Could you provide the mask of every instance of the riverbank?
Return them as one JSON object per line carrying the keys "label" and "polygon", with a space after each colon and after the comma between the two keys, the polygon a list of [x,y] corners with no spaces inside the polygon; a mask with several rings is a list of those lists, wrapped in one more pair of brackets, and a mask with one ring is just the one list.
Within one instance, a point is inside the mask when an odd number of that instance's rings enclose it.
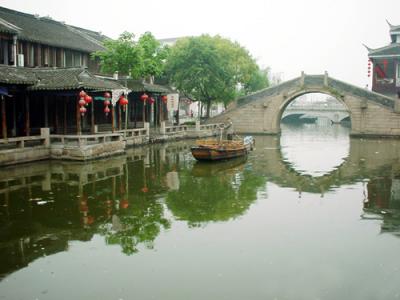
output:
{"label": "riverbank", "polygon": [[4,166],[50,159],[63,160],[85,161],[118,155],[124,153],[127,148],[152,143],[159,143],[182,139],[192,139],[213,136],[219,133],[219,129],[220,124],[212,124],[202,125],[198,122],[194,125],[166,126],[165,122],[162,122],[161,127],[156,129],[150,128],[148,123],[145,123],[143,128],[122,130],[113,132],[98,132],[94,134],[84,135],[56,135],[50,134],[50,128],[41,128],[40,135],[35,136],[19,137],[0,140],[0,166]]}

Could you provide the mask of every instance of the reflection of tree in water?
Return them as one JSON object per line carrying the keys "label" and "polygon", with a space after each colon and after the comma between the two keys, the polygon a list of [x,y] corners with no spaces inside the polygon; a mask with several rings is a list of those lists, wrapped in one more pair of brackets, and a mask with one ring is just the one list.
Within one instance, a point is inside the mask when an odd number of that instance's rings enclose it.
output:
{"label": "reflection of tree in water", "polygon": [[[113,245],[120,244],[123,252],[128,255],[138,252],[138,246],[141,244],[145,245],[148,249],[152,249],[154,241],[162,229],[169,229],[170,223],[164,216],[164,205],[155,199],[157,193],[162,191],[162,187],[160,186],[158,173],[153,166],[146,167],[143,161],[138,161],[130,164],[124,176],[129,176],[123,180],[124,184],[122,189],[122,195],[119,201],[119,210],[115,210],[112,216],[104,223],[99,226],[99,233],[105,236],[107,245]],[[130,196],[126,191],[131,190]]]}
{"label": "reflection of tree in water", "polygon": [[180,190],[168,192],[166,202],[168,207],[177,218],[181,220],[187,220],[190,227],[200,226],[201,223],[212,221],[225,221],[243,214],[256,199],[256,194],[258,189],[265,184],[265,178],[256,175],[250,171],[240,171],[236,169],[232,169],[207,175],[206,173],[204,177],[195,177],[188,171],[184,171],[180,173]]}
{"label": "reflection of tree in water", "polygon": [[141,199],[136,199],[132,203],[132,208],[122,214],[116,214],[112,216],[111,223],[106,223],[100,226],[99,229],[100,234],[104,235],[106,239],[106,243],[110,245],[120,244],[124,253],[128,255],[138,252],[138,245],[143,243],[148,249],[152,249],[154,241],[162,229],[167,229],[170,227],[170,223],[164,216],[164,210],[162,204],[154,200],[152,200],[141,197]]}

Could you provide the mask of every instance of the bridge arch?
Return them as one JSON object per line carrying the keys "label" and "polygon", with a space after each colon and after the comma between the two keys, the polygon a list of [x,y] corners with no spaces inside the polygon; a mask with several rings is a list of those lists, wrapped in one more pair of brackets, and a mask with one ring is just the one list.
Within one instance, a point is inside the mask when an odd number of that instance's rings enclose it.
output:
{"label": "bridge arch", "polygon": [[235,129],[238,133],[267,134],[280,134],[280,129],[279,122],[285,107],[295,98],[301,95],[316,92],[330,95],[337,99],[348,109],[351,121],[351,130],[350,135],[355,136],[392,136],[400,137],[400,104],[400,100],[388,97],[353,85],[330,77],[326,73],[322,75],[306,75],[302,72],[302,76],[238,99],[232,103],[224,113],[208,120],[209,123],[220,122],[224,122],[229,116],[233,121]]}
{"label": "bridge arch", "polygon": [[[335,99],[344,107],[348,114],[351,123],[352,118],[351,117],[351,111],[343,99],[330,91],[328,91],[325,89],[319,89],[316,88],[312,89],[306,89],[297,91],[294,93],[283,98],[286,98],[279,107],[279,110],[277,116],[277,122],[276,127],[280,129],[280,125],[282,117],[286,109],[290,104],[291,103],[300,97],[304,95],[311,94],[322,94],[330,96]],[[336,120],[331,119],[332,122],[336,122]],[[340,117],[339,119],[339,123],[341,121]]]}

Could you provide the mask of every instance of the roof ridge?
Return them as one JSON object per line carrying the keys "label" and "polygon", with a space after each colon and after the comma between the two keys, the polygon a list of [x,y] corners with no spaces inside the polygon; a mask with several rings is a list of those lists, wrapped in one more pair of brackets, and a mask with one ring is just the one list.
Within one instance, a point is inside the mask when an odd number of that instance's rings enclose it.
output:
{"label": "roof ridge", "polygon": [[23,30],[22,29],[15,25],[7,21],[2,18],[0,18],[0,24],[1,24],[11,29],[12,30],[19,31]]}
{"label": "roof ridge", "polygon": [[81,36],[85,38],[91,42],[92,42],[104,48],[104,45],[94,38],[90,36],[82,31],[71,25],[65,24],[64,24],[67,28],[73,32],[80,34]]}
{"label": "roof ridge", "polygon": [[399,46],[399,44],[397,43],[393,43],[389,44],[385,46],[379,48],[373,49],[370,48],[369,51],[369,53],[373,54],[374,52],[381,51],[381,50],[393,48]]}

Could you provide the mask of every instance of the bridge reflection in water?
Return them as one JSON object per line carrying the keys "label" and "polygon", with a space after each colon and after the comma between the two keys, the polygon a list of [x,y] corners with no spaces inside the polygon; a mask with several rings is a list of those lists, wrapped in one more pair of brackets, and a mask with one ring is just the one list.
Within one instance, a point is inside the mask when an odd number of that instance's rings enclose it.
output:
{"label": "bridge reflection in water", "polygon": [[[332,166],[320,172],[308,172],[292,160],[302,152],[290,145],[290,139],[283,134],[282,138],[266,136],[257,137],[255,151],[245,160],[235,160],[218,164],[197,164],[189,154],[190,142],[180,142],[173,145],[158,145],[150,147],[132,149],[124,156],[84,164],[51,161],[0,169],[0,275],[3,279],[39,258],[68,250],[72,241],[91,241],[95,236],[102,237],[107,245],[117,245],[126,256],[157,247],[157,237],[163,232],[168,232],[174,222],[184,222],[191,228],[205,227],[209,224],[217,222],[228,222],[244,215],[254,203],[268,197],[268,185],[273,184],[282,188],[296,189],[300,197],[307,193],[323,195],[333,192],[344,185],[364,184],[364,190],[362,218],[382,220],[382,231],[400,235],[400,140],[386,140],[349,139],[343,133],[344,145]],[[329,153],[338,153],[336,148],[323,152],[329,161]]]}

